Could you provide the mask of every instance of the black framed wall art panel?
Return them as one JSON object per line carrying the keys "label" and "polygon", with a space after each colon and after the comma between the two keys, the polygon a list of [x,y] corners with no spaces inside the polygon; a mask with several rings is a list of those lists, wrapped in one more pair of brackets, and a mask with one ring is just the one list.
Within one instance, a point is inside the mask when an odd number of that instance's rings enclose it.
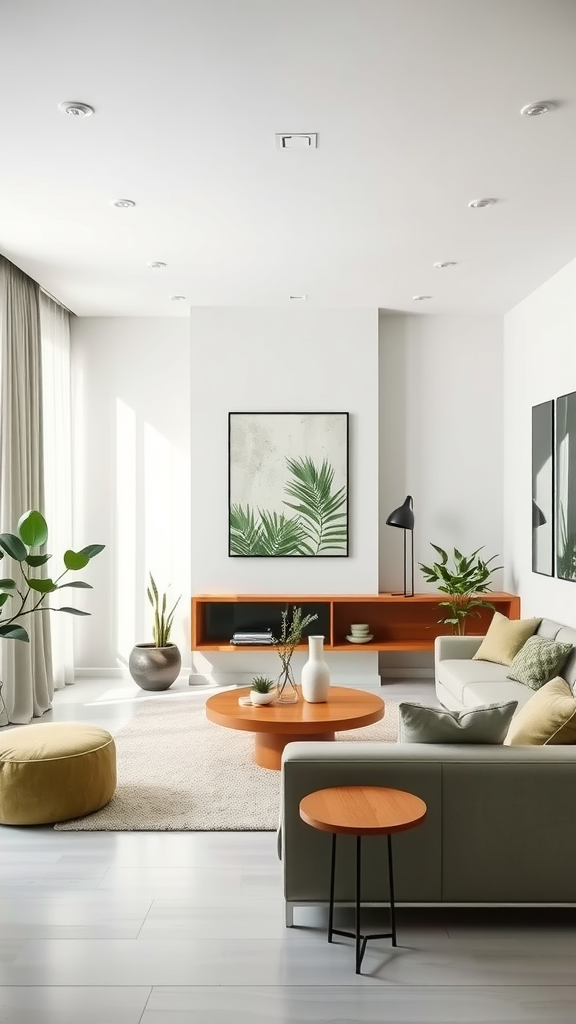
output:
{"label": "black framed wall art panel", "polygon": [[562,579],[576,581],[576,391],[556,399],[556,575]]}
{"label": "black framed wall art panel", "polygon": [[349,553],[349,413],[343,412],[230,412],[228,476],[229,492],[229,556],[234,557],[347,557]]}
{"label": "black framed wall art panel", "polygon": [[551,400],[532,407],[532,572],[550,576],[554,576],[554,475],[554,401]]}

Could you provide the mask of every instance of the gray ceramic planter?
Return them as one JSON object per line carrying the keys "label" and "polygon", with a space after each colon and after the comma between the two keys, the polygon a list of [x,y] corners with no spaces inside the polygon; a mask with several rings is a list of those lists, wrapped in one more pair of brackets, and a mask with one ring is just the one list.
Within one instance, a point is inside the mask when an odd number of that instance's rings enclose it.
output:
{"label": "gray ceramic planter", "polygon": [[129,658],[129,670],[133,679],[143,690],[152,691],[160,691],[168,689],[178,676],[181,665],[181,655],[176,645],[170,644],[165,647],[157,647],[151,643],[145,643],[134,646]]}

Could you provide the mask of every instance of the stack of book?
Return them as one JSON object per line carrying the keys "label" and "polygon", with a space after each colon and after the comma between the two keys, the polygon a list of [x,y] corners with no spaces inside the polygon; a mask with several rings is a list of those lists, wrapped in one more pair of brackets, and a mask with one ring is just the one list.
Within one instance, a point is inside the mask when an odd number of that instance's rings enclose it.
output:
{"label": "stack of book", "polygon": [[273,645],[273,639],[271,629],[265,629],[263,630],[244,631],[240,630],[233,633],[230,643],[234,645]]}

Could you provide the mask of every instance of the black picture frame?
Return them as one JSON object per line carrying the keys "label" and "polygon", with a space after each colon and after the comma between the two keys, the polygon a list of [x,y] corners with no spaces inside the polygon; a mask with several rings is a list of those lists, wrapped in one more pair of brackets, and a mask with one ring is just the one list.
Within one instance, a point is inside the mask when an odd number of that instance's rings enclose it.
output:
{"label": "black picture frame", "polygon": [[556,575],[560,579],[576,582],[576,392],[572,392],[556,398],[555,423],[556,529]]}
{"label": "black picture frame", "polygon": [[554,400],[550,400],[532,407],[532,572],[553,577],[555,568],[555,516],[554,505],[555,483],[554,422]]}
{"label": "black picture frame", "polygon": [[349,557],[349,412],[253,412],[228,413],[228,557]]}

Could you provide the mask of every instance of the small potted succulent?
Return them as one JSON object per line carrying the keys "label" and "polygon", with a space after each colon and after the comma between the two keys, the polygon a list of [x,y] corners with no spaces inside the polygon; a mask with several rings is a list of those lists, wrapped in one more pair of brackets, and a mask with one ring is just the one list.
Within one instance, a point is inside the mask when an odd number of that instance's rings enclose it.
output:
{"label": "small potted succulent", "polygon": [[253,705],[266,705],[271,703],[275,697],[275,691],[276,685],[275,681],[266,677],[258,676],[253,679],[250,694],[250,700]]}
{"label": "small potted succulent", "polygon": [[147,588],[147,596],[153,610],[153,642],[136,644],[129,657],[129,670],[133,679],[142,689],[150,691],[160,691],[168,689],[179,675],[181,664],[181,656],[178,647],[169,641],[175,610],[181,597],[176,600],[169,613],[167,609],[167,596],[165,592],[160,595],[154,579],[150,572],[150,584]]}

